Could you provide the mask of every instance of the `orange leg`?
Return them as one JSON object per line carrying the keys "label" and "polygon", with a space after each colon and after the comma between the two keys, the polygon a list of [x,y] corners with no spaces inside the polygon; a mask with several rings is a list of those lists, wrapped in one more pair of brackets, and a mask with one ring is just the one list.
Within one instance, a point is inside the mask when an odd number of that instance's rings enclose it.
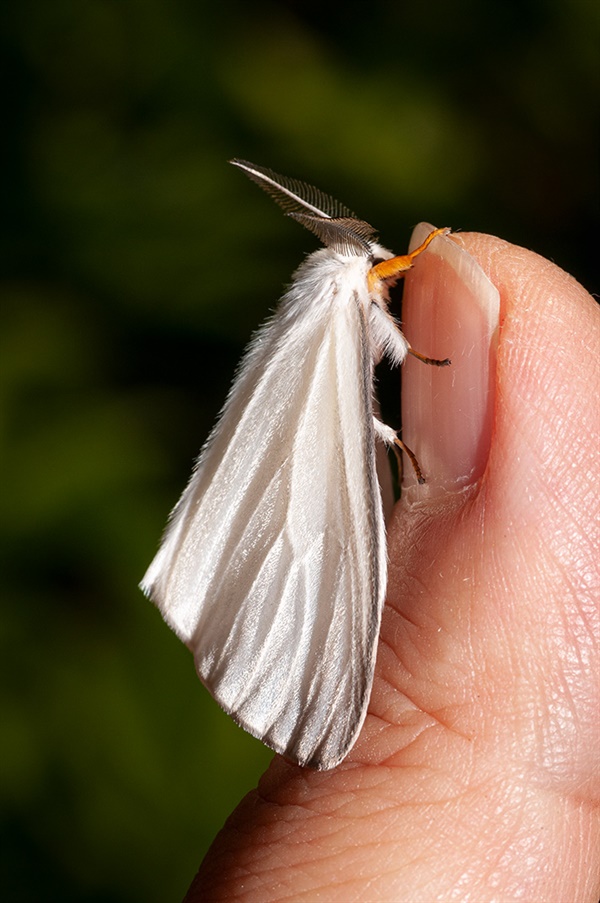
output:
{"label": "orange leg", "polygon": [[369,287],[371,290],[379,282],[398,279],[402,277],[406,271],[411,268],[416,257],[421,254],[436,237],[440,235],[445,235],[449,233],[450,229],[443,227],[432,231],[421,245],[412,252],[406,255],[397,256],[380,262],[371,268],[368,275]]}
{"label": "orange leg", "polygon": [[[448,234],[450,229],[443,227],[434,230],[428,235],[423,243],[410,254],[394,257],[379,263],[372,267],[368,274],[369,289],[374,290],[380,282],[392,282],[402,277],[411,268],[416,257],[422,253],[437,236]],[[437,366],[448,366],[451,362],[449,358],[439,360],[428,357],[409,347],[408,352],[416,358],[427,364]]]}

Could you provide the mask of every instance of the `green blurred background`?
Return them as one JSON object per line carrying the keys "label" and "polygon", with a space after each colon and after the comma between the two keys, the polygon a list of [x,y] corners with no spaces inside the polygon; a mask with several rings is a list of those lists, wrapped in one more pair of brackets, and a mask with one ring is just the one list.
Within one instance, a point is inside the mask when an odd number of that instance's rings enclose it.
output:
{"label": "green blurred background", "polygon": [[209,3],[198,0],[21,0],[1,7],[5,123],[0,360],[1,375],[3,594],[0,622],[2,681],[0,888],[6,901],[167,901],[181,898],[205,850],[231,808],[254,784],[271,755],[223,715],[195,678],[191,657],[136,588],[220,405],[243,347],[314,240],[226,161],[237,155],[311,182],[330,192],[380,229],[383,242],[400,253],[418,220],[495,233],[553,259],[591,289],[597,287],[598,5],[594,0],[425,3]]}

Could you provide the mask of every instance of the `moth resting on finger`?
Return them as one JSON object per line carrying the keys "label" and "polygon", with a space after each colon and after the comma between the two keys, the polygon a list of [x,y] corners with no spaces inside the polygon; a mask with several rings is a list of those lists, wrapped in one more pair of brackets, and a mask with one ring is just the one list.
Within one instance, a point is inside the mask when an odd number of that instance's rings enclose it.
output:
{"label": "moth resting on finger", "polygon": [[[239,159],[232,162],[271,195],[286,213],[314,232],[325,245],[303,261],[276,312],[251,341],[217,423],[197,461],[189,483],[170,518],[162,543],[141,584],[170,626],[193,653],[198,675],[218,703],[245,729],[296,764],[327,770],[340,763],[354,744],[365,717],[370,694],[387,577],[385,524],[375,464],[375,442],[405,449],[395,432],[374,415],[373,367],[384,355],[399,365],[410,352],[428,363],[447,365],[415,353],[388,312],[388,287],[404,274],[435,237],[450,230],[436,228],[413,253],[395,257],[375,241],[375,230],[338,202],[314,188]],[[418,463],[407,449],[419,478]]]}

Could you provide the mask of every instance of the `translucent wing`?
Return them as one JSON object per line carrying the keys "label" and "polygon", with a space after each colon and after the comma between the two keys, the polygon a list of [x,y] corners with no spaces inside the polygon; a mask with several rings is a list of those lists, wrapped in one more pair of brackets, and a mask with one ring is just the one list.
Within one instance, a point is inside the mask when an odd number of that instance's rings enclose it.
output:
{"label": "translucent wing", "polygon": [[258,333],[235,382],[219,422],[172,517],[164,542],[144,579],[143,587],[159,606],[166,620],[193,651],[199,676],[223,708],[244,728],[296,762],[322,769],[334,767],[350,748],[362,724],[369,696],[386,579],[385,540],[380,493],[376,478],[372,409],[372,363],[367,323],[369,305],[364,274],[353,283],[340,259],[325,249],[308,258],[274,319]]}

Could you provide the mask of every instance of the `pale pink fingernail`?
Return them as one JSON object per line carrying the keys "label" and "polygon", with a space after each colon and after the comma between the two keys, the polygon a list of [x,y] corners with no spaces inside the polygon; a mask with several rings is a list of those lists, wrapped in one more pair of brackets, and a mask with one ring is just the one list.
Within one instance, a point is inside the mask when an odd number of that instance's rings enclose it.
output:
{"label": "pale pink fingernail", "polygon": [[[491,442],[494,402],[496,353],[500,300],[498,291],[475,260],[449,237],[438,237],[416,261],[406,280],[402,316],[404,333],[415,350],[429,357],[452,360],[449,367],[436,367],[425,364],[409,355],[402,374],[402,407],[403,439],[416,455],[426,480],[424,485],[418,486],[409,462],[405,458],[404,489],[410,501],[426,498],[437,498],[449,492],[457,492],[477,481],[486,467]],[[433,227],[422,222],[412,233],[411,250],[422,242]]]}

